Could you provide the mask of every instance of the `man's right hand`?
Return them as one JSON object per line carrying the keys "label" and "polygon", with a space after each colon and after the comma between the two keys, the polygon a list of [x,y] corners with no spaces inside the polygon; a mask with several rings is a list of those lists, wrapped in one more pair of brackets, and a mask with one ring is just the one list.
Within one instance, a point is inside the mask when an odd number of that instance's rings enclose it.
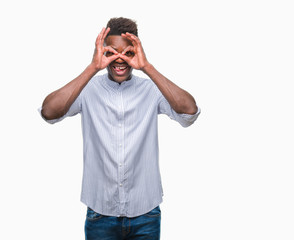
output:
{"label": "man's right hand", "polygon": [[[99,71],[107,67],[111,62],[115,60],[119,57],[118,52],[111,47],[109,46],[104,46],[104,42],[105,38],[109,32],[110,30],[110,28],[105,29],[104,27],[98,36],[95,43],[95,49],[92,61],[92,65],[94,66],[97,71]],[[114,53],[110,55],[112,56],[105,56],[104,52],[109,52]]]}
{"label": "man's right hand", "polygon": [[[105,38],[110,30],[110,28],[103,28],[96,40],[95,46],[96,44],[95,50],[91,64],[77,77],[73,80],[61,88],[53,92],[46,97],[43,103],[42,108],[42,114],[44,118],[49,120],[59,118],[63,116],[69,109],[72,104],[79,95],[83,89],[94,75],[99,71],[107,67],[110,63],[118,58],[119,54],[112,47],[103,45]],[[103,55],[105,52],[108,52],[112,54]]]}

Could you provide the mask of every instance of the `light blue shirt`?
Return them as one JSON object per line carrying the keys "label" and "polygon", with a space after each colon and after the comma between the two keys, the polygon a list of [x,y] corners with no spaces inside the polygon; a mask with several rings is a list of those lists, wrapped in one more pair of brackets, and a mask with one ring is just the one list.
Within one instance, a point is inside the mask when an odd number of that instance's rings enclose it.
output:
{"label": "light blue shirt", "polygon": [[58,122],[66,117],[81,113],[83,138],[83,152],[84,162],[81,201],[95,211],[101,214],[111,216],[121,216],[134,217],[144,214],[159,205],[162,201],[163,193],[159,165],[158,138],[158,114],[165,114],[185,127],[190,126],[197,118],[200,113],[200,108],[195,115],[179,114],[174,111],[152,80],[138,77],[133,75],[131,79],[120,84],[110,80],[107,74],[93,77],[85,87],[65,115],[61,118],[53,120],[46,120],[50,123]]}

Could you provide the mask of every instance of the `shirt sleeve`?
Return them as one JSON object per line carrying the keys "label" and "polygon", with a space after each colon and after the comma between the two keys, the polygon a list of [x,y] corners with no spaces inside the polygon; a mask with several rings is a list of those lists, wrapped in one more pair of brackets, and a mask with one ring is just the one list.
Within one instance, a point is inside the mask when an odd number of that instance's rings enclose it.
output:
{"label": "shirt sleeve", "polygon": [[41,106],[38,110],[42,118],[48,123],[53,124],[57,122],[61,121],[65,118],[68,117],[73,116],[81,112],[82,110],[82,106],[81,95],[79,95],[75,101],[73,103],[66,114],[65,115],[61,117],[56,119],[48,120],[44,118],[41,112],[42,111],[42,107]]}
{"label": "shirt sleeve", "polygon": [[180,126],[187,127],[193,124],[196,120],[201,112],[201,109],[197,106],[198,107],[198,111],[194,114],[182,114],[178,113],[171,107],[169,103],[163,95],[161,93],[160,99],[159,97],[158,114],[165,114],[171,118],[171,119],[176,121],[182,125]]}

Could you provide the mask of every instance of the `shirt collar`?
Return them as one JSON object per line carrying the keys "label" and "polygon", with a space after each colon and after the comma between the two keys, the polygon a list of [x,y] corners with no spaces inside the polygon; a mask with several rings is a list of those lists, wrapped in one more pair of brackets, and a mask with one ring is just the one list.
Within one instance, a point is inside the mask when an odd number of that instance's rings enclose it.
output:
{"label": "shirt collar", "polygon": [[131,79],[129,80],[124,81],[121,83],[120,84],[114,81],[109,79],[108,74],[107,72],[104,76],[104,82],[110,87],[114,89],[125,88],[127,86],[129,86],[133,84],[135,80],[134,81],[135,77],[134,75],[131,75]]}

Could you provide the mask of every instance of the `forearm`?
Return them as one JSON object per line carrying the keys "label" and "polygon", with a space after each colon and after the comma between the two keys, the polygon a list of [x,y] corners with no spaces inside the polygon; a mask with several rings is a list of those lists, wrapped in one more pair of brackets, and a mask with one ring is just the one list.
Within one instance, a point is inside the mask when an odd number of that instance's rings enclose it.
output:
{"label": "forearm", "polygon": [[69,109],[72,104],[79,95],[84,87],[85,87],[90,80],[98,71],[91,63],[79,76],[67,84],[63,87],[53,92],[46,97],[43,103],[42,108],[42,116],[48,120],[59,118],[63,116]]}
{"label": "forearm", "polygon": [[194,99],[192,95],[191,95],[186,91],[182,89],[175,84],[164,76],[154,68],[154,66],[150,64],[147,65],[147,66],[142,69],[144,73],[148,75],[153,81],[174,110],[178,113],[193,114],[197,112],[198,108]]}

